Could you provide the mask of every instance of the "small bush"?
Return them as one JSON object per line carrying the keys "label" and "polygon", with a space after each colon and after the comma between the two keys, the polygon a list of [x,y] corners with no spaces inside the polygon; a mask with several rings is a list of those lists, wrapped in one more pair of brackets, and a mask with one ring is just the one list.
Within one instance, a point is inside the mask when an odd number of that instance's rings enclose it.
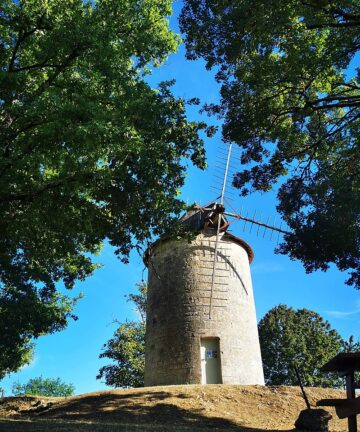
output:
{"label": "small bush", "polygon": [[21,384],[17,382],[13,384],[12,391],[15,396],[32,395],[54,397],[65,397],[72,396],[74,392],[75,388],[72,384],[67,384],[63,382],[60,378],[44,378],[40,376],[29,380],[26,384]]}

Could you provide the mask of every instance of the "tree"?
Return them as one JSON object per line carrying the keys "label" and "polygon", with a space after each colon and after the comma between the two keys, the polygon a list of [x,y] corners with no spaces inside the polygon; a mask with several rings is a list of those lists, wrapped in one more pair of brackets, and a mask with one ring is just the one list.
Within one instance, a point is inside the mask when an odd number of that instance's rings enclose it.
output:
{"label": "tree", "polygon": [[136,285],[140,294],[131,294],[127,296],[129,301],[133,303],[141,321],[132,321],[121,324],[114,334],[114,335],[103,347],[103,351],[99,357],[102,358],[109,358],[116,363],[104,366],[100,370],[97,379],[105,378],[105,383],[110,386],[119,387],[140,387],[144,385],[145,346],[146,316],[146,309],[147,287],[147,283],[140,283]]}
{"label": "tree", "polygon": [[241,0],[185,0],[180,20],[182,30],[185,34],[188,59],[205,58],[207,69],[216,68],[216,77],[221,86],[221,100],[219,104],[206,106],[205,110],[224,119],[223,140],[237,143],[242,150],[241,163],[250,167],[237,173],[234,182],[244,196],[253,191],[268,191],[281,180],[282,184],[278,192],[278,210],[292,231],[277,251],[302,261],[307,271],[326,270],[333,261],[341,271],[351,270],[348,283],[360,288],[360,234],[359,225],[360,203],[360,153],[359,148],[360,114],[360,69],[354,69],[351,63],[359,49],[360,14],[358,0],[297,1]]}
{"label": "tree", "polygon": [[15,340],[10,337],[6,334],[1,336],[1,345],[3,350],[0,354],[0,380],[9,373],[18,371],[23,366],[30,363],[33,357],[34,344],[30,342],[29,338],[19,335],[15,334]]}
{"label": "tree", "polygon": [[68,397],[73,395],[75,388],[72,384],[67,384],[59,378],[48,378],[46,379],[40,376],[29,380],[26,384],[15,383],[12,388],[12,391],[15,396],[31,395],[53,397]]}
{"label": "tree", "polygon": [[329,374],[324,374],[319,371],[320,367],[341,351],[343,340],[337,331],[331,328],[330,324],[315,312],[305,309],[295,310],[284,305],[280,305],[271,309],[260,321],[258,325],[261,350],[266,384],[272,385],[298,385],[294,366],[297,366],[301,373],[304,385],[309,386],[332,387],[338,387],[342,384],[341,380]]}
{"label": "tree", "polygon": [[184,100],[175,98],[170,91],[170,82],[161,84],[157,90],[147,85],[146,76],[152,67],[160,65],[178,46],[179,38],[168,27],[167,16],[171,14],[171,0],[117,0],[71,1],[5,0],[1,2],[0,25],[0,213],[0,376],[17,369],[28,360],[32,341],[41,335],[64,329],[76,301],[56,290],[56,282],[71,290],[77,280],[84,280],[96,269],[91,257],[99,251],[106,238],[115,249],[115,253],[125,261],[131,250],[170,228],[172,217],[179,214],[184,204],[176,197],[185,177],[183,158],[190,158],[197,167],[205,167],[203,145],[198,133],[205,125],[187,121]]}
{"label": "tree", "polygon": [[343,342],[343,346],[342,348],[343,352],[360,352],[360,341],[359,339],[356,343],[353,335],[351,335],[348,340],[344,340]]}
{"label": "tree", "polygon": [[[344,339],[343,344],[342,351],[346,353],[355,352],[360,352],[360,342],[359,338],[356,343],[352,334],[347,341],[345,340]],[[360,382],[360,372],[355,372],[354,377],[356,382]]]}

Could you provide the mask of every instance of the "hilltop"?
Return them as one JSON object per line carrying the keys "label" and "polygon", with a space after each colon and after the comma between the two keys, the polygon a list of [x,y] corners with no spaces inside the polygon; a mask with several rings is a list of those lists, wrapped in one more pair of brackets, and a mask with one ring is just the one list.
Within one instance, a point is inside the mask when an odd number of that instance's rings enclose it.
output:
{"label": "hilltop", "polygon": [[[12,397],[0,399],[0,431],[5,432],[31,432],[109,431],[170,431],[174,432],[197,431],[278,431],[294,429],[294,423],[300,411],[306,407],[299,388],[282,386],[272,387],[229,385],[181,385],[95,392],[68,398]],[[345,391],[331,389],[309,388],[305,390],[313,407],[318,399],[345,397]],[[347,421],[337,419],[334,410],[329,410],[334,417],[330,422],[330,431],[347,431]]]}

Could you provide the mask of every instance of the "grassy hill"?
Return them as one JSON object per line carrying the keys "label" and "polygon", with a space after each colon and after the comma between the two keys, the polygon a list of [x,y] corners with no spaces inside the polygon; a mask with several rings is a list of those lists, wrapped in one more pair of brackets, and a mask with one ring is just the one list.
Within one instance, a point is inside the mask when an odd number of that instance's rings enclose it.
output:
{"label": "grassy hill", "polygon": [[[272,387],[229,385],[195,385],[187,386],[183,385],[107,391],[90,393],[69,398],[43,398],[37,397],[5,398],[0,401],[0,431],[5,432],[86,432],[90,431],[101,432],[123,431],[148,432],[243,431],[272,431],[293,430],[295,421],[300,411],[306,407],[299,388],[293,387]],[[345,397],[345,392],[331,389],[310,388],[306,390],[311,404],[315,406],[316,401],[323,398]],[[329,424],[331,431],[347,431],[347,421],[337,419],[335,412],[330,410],[333,417]]]}

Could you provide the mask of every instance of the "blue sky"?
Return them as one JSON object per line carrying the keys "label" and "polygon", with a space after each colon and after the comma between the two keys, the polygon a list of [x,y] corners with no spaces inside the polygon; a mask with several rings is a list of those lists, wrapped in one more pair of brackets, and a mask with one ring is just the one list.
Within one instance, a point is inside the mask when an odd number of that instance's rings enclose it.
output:
{"label": "blue sky", "polygon": [[[73,295],[83,292],[86,296],[79,303],[76,310],[79,320],[70,322],[66,331],[42,337],[37,341],[35,355],[32,363],[17,373],[5,378],[0,384],[10,395],[12,384],[16,381],[23,383],[37,376],[60,378],[69,383],[73,383],[78,394],[107,388],[96,377],[100,367],[109,362],[98,358],[103,344],[110,338],[117,327],[115,320],[123,321],[137,318],[131,306],[126,300],[125,295],[135,290],[135,284],[147,275],[141,257],[133,252],[129,265],[124,265],[116,259],[110,246],[105,246],[101,255],[96,259],[104,266],[84,283],[79,283],[74,290]],[[306,274],[300,262],[291,261],[288,257],[274,254],[277,239],[269,240],[269,233],[263,239],[263,233],[254,228],[249,233],[249,227],[237,221],[232,224],[231,229],[233,233],[247,241],[254,249],[255,257],[251,267],[258,320],[273,306],[284,303],[295,308],[308,308],[321,314],[346,339],[352,334],[358,339],[360,325],[360,292],[344,284],[347,274],[340,273],[334,266],[326,273],[319,272]],[[154,87],[158,81],[175,78],[177,82],[173,89],[176,95],[186,98],[198,97],[204,102],[216,102],[218,98],[218,87],[214,80],[212,73],[205,71],[203,61],[189,62],[185,60],[184,48],[182,45],[179,52],[171,56],[163,67],[157,70],[149,80]],[[216,183],[214,171],[222,145],[219,135],[211,139],[206,139],[206,147],[209,169],[204,172],[189,166],[186,183],[182,191],[183,200],[190,202],[205,203],[217,197],[217,193],[210,188]],[[276,217],[275,191],[264,194],[255,194],[245,199],[228,195],[232,198],[231,205],[235,208],[251,215],[255,210],[262,220]],[[217,122],[199,115],[197,107],[190,107],[188,114],[190,119]],[[171,19],[171,27],[177,31],[176,15]],[[180,10],[180,2],[175,2],[175,15]]]}

